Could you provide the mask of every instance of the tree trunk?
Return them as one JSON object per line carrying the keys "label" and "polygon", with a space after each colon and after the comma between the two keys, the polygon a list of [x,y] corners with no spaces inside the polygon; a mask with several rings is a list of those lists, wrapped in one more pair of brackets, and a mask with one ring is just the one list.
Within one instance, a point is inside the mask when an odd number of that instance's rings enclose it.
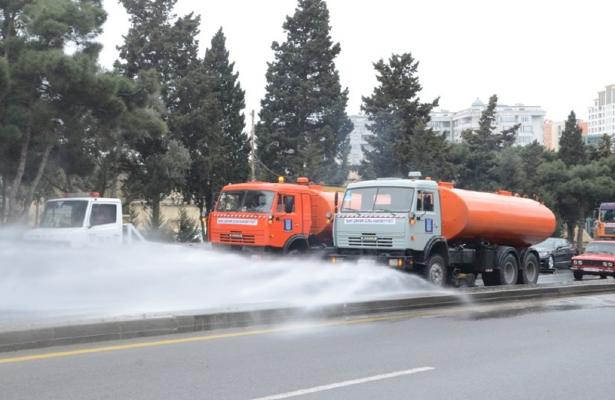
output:
{"label": "tree trunk", "polygon": [[4,219],[8,220],[12,219],[15,213],[17,196],[22,185],[22,181],[26,166],[28,152],[31,139],[31,116],[29,116],[28,124],[26,125],[25,136],[21,145],[17,170],[9,191],[7,213]]}
{"label": "tree trunk", "polygon": [[34,179],[28,192],[25,199],[23,215],[26,219],[28,217],[28,213],[36,191],[43,175],[44,174],[50,153],[53,147],[53,144],[48,144],[45,148],[36,174]]}
{"label": "tree trunk", "polygon": [[566,224],[567,235],[567,239],[570,243],[574,243],[574,228],[575,224],[570,222],[571,221],[567,221]]}
{"label": "tree trunk", "polygon": [[198,205],[199,213],[199,218],[201,230],[201,236],[203,241],[207,241],[207,235],[210,233],[206,231],[206,225],[204,221],[203,215],[204,207],[203,199],[200,199],[197,204]]}
{"label": "tree trunk", "polygon": [[580,218],[578,222],[577,231],[576,246],[579,252],[579,255],[582,251],[583,245],[583,235],[585,228],[585,218]]}
{"label": "tree trunk", "polygon": [[159,231],[160,225],[160,200],[159,196],[155,196],[152,200],[152,210],[151,227],[153,231]]}
{"label": "tree trunk", "polygon": [[4,175],[0,175],[0,179],[2,186],[0,195],[2,200],[0,212],[0,224],[2,224],[5,222],[4,219],[6,208],[7,195],[6,188],[6,179]]}

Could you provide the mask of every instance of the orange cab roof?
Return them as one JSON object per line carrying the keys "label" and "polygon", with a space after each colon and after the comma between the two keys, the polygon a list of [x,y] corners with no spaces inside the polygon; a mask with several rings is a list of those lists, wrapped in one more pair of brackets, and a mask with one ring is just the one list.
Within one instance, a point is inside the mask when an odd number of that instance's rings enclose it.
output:
{"label": "orange cab roof", "polygon": [[285,190],[301,191],[314,190],[323,190],[322,185],[310,184],[284,183],[276,183],[268,182],[254,181],[252,182],[241,183],[233,184],[229,184],[223,187],[223,190],[268,190],[272,191]]}

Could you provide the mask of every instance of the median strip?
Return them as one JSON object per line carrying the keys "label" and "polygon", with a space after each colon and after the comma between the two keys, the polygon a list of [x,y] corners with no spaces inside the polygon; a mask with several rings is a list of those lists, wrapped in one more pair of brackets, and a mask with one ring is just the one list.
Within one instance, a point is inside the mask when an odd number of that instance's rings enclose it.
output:
{"label": "median strip", "polygon": [[446,294],[420,297],[386,299],[327,305],[308,309],[301,307],[285,307],[266,309],[187,315],[178,315],[154,318],[41,328],[17,331],[0,332],[0,352],[4,352],[63,345],[97,342],[109,340],[120,340],[183,333],[264,326],[304,321],[314,321],[338,318],[358,318],[362,316],[475,304],[481,304],[527,300],[615,293],[615,282],[600,281],[575,284],[564,284],[545,286],[517,286],[493,288],[478,288]]}

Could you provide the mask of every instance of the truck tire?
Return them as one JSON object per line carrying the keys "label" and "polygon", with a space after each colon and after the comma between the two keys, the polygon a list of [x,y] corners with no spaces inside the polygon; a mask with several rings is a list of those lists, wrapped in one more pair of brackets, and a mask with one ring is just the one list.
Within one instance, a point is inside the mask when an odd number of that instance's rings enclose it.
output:
{"label": "truck tire", "polygon": [[540,273],[540,268],[538,259],[534,253],[529,253],[525,258],[523,268],[519,272],[519,283],[524,284],[536,284]]}
{"label": "truck tire", "polygon": [[499,279],[499,284],[504,285],[511,285],[516,284],[518,279],[519,269],[518,263],[516,257],[512,253],[508,253],[503,259],[501,264],[496,272],[498,273]]}
{"label": "truck tire", "polygon": [[424,271],[424,275],[426,280],[433,284],[437,286],[443,287],[447,283],[449,271],[447,266],[443,257],[437,254],[433,254],[428,260],[425,266]]}

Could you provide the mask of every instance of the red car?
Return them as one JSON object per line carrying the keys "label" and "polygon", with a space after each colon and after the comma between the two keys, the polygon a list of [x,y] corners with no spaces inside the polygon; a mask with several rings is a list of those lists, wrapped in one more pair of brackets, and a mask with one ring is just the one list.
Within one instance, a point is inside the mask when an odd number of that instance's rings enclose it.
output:
{"label": "red car", "polygon": [[588,244],[583,254],[573,257],[571,269],[575,280],[581,280],[584,275],[596,275],[604,279],[608,276],[615,276],[615,241],[597,240]]}

